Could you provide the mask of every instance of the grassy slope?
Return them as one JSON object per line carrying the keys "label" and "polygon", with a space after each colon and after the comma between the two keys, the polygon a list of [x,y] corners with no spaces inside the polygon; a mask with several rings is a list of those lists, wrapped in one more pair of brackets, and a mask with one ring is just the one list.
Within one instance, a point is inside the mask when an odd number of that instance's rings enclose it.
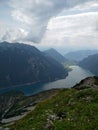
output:
{"label": "grassy slope", "polygon": [[12,126],[11,125],[11,130],[98,130],[98,90],[95,88],[90,88],[82,89],[78,90],[73,88],[74,89],[68,89],[60,90],[58,94],[51,99],[49,99],[38,104],[35,110],[33,111],[24,118],[23,119],[18,121]]}

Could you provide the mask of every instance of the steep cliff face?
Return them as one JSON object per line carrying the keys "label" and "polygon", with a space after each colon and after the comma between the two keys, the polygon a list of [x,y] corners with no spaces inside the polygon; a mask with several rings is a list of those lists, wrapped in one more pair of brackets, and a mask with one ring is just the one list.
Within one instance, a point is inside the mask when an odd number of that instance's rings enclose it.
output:
{"label": "steep cliff face", "polygon": [[0,43],[0,87],[6,87],[10,86],[23,84],[27,83],[38,82],[47,81],[51,81],[59,78],[63,78],[67,76],[67,72],[63,67],[61,64],[54,60],[48,57],[44,56],[42,52],[41,52],[36,48],[35,47],[23,44],[16,43],[12,43],[2,42],[4,43]]}

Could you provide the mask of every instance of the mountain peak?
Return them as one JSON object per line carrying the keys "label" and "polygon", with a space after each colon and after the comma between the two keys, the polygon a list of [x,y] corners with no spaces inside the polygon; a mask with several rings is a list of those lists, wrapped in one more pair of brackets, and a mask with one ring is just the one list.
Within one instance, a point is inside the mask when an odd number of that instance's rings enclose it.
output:
{"label": "mountain peak", "polygon": [[57,61],[61,63],[65,63],[67,60],[65,57],[56,50],[53,48],[51,48],[43,52],[48,56],[49,56]]}

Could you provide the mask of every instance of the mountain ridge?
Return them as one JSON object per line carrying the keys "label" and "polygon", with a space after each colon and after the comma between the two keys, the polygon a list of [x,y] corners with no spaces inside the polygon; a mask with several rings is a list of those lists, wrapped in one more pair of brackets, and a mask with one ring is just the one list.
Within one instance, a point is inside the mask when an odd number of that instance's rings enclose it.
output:
{"label": "mountain ridge", "polygon": [[79,62],[80,61],[89,56],[89,55],[93,55],[98,53],[98,50],[80,50],[78,51],[70,52],[64,55],[65,57],[66,58],[70,60],[74,60]]}
{"label": "mountain ridge", "polygon": [[36,48],[36,47],[24,44],[14,43],[2,42],[4,43],[0,43],[0,87],[7,87],[11,86],[24,84],[29,83],[41,82],[48,81],[52,81],[57,79],[66,77],[68,73],[67,72],[67,71],[61,64],[54,60],[46,56],[40,51]]}

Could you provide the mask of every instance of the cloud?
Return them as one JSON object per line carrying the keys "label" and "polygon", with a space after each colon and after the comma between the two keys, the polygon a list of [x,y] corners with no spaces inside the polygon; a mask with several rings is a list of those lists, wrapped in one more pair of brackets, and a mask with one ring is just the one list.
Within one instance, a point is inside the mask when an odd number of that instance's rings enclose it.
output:
{"label": "cloud", "polygon": [[6,38],[7,41],[11,41],[16,42],[21,40],[19,39],[24,40],[25,38],[28,34],[29,33],[24,30],[20,28],[17,29],[11,29],[13,30],[10,29],[6,30],[6,34],[5,32],[3,36],[2,35],[2,39],[4,42]]}
{"label": "cloud", "polygon": [[88,48],[92,49],[98,47],[98,32],[96,28],[98,21],[98,12],[87,12],[89,13],[75,14],[76,15],[59,16],[55,18],[54,18],[50,21],[48,25],[48,29],[45,35],[44,39],[43,39],[41,44],[44,46],[46,45],[43,43],[48,43],[47,47],[52,45],[56,46],[60,46],[68,48],[75,48],[79,49],[84,48]]}
{"label": "cloud", "polygon": [[[12,23],[13,27],[8,25],[7,28],[7,33],[6,30],[4,36],[2,36],[4,40],[15,40],[19,41],[28,42],[28,41],[36,43],[40,42],[43,37],[44,36],[46,31],[47,31],[47,27],[49,22],[52,18],[56,16],[65,9],[66,11],[73,8],[86,2],[88,2],[93,1],[91,0],[56,0],[10,0],[6,2],[9,3],[10,10],[12,21]],[[20,27],[23,30],[25,30],[23,31],[20,31]],[[93,0],[95,2],[97,2],[97,0]],[[24,33],[24,32],[25,32],[25,36]]]}
{"label": "cloud", "polygon": [[39,42],[43,36],[46,31],[48,22],[49,22],[50,18],[54,16],[60,12],[64,7],[65,3],[65,0],[62,0],[62,2],[60,2],[57,0],[51,1],[53,0],[44,0],[46,1],[40,0],[27,0],[29,1],[23,0],[17,0],[17,2],[13,0],[11,0],[11,5],[13,9],[12,14],[13,18],[18,22],[22,23],[23,28],[24,28],[28,31],[28,35],[26,39],[24,40],[35,42]]}

